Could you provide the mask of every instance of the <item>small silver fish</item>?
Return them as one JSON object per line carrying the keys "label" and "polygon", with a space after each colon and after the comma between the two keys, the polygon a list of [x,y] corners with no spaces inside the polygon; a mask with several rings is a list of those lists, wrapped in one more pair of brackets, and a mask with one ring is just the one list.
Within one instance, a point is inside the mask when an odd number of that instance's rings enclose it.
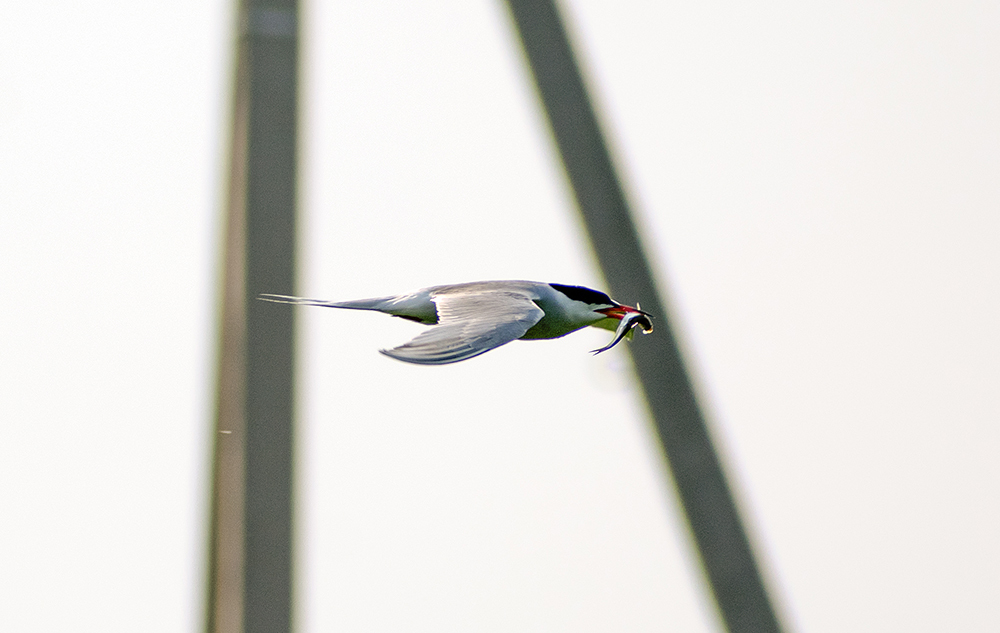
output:
{"label": "small silver fish", "polygon": [[642,327],[644,335],[652,332],[653,326],[647,313],[636,311],[627,314],[623,316],[617,328],[615,337],[611,343],[604,347],[596,350],[592,350],[592,354],[598,354],[612,348],[624,338],[628,337],[631,338],[632,331],[634,327],[638,326]]}

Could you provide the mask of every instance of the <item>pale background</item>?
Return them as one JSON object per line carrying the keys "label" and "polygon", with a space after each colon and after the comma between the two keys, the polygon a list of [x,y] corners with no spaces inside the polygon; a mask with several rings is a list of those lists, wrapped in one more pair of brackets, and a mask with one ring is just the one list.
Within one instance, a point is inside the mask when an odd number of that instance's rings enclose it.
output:
{"label": "pale background", "polygon": [[[1000,625],[1000,85],[1000,4],[971,2],[672,3],[581,0],[562,3],[664,290],[783,618],[795,631],[999,631]],[[215,335],[231,73],[232,8],[228,2],[39,2],[0,6],[0,631],[198,631],[201,627]],[[421,326],[376,315],[302,308],[299,337],[297,628],[301,631],[709,631],[719,626],[623,349],[590,357],[611,333],[591,330],[552,342],[515,343],[467,363],[437,368],[404,365],[376,353],[416,335]],[[345,300],[478,279],[525,278],[602,287],[504,8],[499,2],[314,2],[304,6],[300,294]]]}

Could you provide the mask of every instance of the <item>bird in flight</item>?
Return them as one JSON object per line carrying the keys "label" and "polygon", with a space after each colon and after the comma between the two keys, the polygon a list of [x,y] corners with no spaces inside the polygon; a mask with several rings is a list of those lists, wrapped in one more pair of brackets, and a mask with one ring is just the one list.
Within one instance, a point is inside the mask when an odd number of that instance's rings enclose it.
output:
{"label": "bird in flight", "polygon": [[380,353],[404,362],[431,365],[441,365],[467,360],[517,339],[525,340],[558,338],[587,326],[593,326],[614,331],[616,335],[610,344],[593,352],[598,353],[611,349],[638,325],[647,334],[653,329],[649,314],[639,309],[616,303],[606,294],[586,287],[526,281],[486,281],[431,287],[400,295],[339,302],[263,293],[258,299],[277,303],[375,311],[434,326],[407,343]]}

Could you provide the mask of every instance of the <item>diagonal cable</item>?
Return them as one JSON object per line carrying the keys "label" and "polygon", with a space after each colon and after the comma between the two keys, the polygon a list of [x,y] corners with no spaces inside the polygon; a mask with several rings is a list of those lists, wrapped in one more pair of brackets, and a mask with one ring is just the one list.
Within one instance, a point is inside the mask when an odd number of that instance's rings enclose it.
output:
{"label": "diagonal cable", "polygon": [[623,191],[572,52],[560,15],[553,0],[507,0],[561,157],[596,255],[613,295],[627,301],[641,300],[644,309],[658,316],[657,333],[628,347],[714,596],[726,626],[732,633],[779,632],[781,628],[772,606],[683,361],[675,334],[643,250]]}

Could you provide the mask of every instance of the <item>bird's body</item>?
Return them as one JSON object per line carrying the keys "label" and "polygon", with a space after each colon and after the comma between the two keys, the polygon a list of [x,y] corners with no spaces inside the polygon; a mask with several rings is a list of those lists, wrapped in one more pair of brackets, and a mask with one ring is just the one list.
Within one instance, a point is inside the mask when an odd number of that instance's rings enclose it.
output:
{"label": "bird's body", "polygon": [[638,309],[616,303],[604,293],[583,287],[525,281],[487,281],[435,286],[400,295],[350,301],[335,302],[278,295],[262,295],[260,299],[281,303],[376,311],[434,326],[408,343],[381,353],[403,361],[421,364],[446,364],[468,359],[517,339],[548,339],[560,337],[587,326],[594,326],[618,331],[618,335],[608,349],[629,333],[634,325],[641,325],[645,332],[653,330],[647,314]]}

